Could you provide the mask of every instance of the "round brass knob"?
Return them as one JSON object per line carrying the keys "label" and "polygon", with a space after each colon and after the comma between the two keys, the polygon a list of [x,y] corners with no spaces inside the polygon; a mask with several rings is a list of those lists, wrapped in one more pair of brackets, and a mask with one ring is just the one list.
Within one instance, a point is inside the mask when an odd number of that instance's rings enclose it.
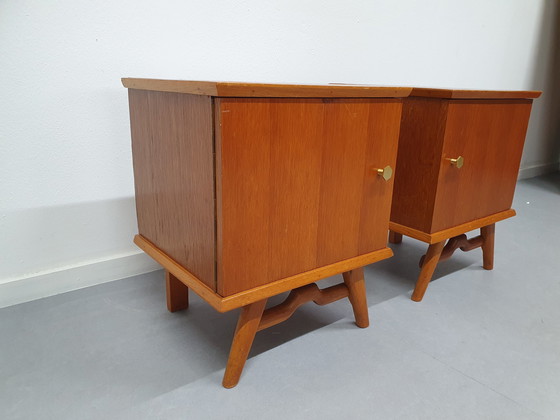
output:
{"label": "round brass knob", "polygon": [[449,160],[451,164],[455,166],[459,169],[460,168],[464,165],[464,158],[461,156],[460,156],[456,158],[447,158],[447,160]]}
{"label": "round brass knob", "polygon": [[374,169],[377,173],[380,176],[386,181],[387,181],[392,178],[393,173],[393,169],[390,167],[392,166],[387,165],[386,167],[382,169],[378,169],[376,168]]}

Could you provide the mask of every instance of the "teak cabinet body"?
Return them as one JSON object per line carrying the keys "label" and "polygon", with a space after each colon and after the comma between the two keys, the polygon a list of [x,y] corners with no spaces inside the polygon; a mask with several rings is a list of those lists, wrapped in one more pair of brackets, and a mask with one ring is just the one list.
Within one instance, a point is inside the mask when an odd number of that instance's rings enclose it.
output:
{"label": "teak cabinet body", "polygon": [[[465,252],[482,246],[485,269],[493,268],[494,223],[516,214],[511,207],[533,98],[539,97],[540,91],[466,91],[414,88],[409,98],[404,99],[401,125],[390,228],[390,242],[399,243],[403,234],[430,243],[427,254],[420,261],[421,270],[412,299],[417,301],[421,300],[437,263],[450,257],[457,248]],[[481,228],[481,235],[470,240],[464,234],[477,228]]]}
{"label": "teak cabinet body", "polygon": [[[226,297],[302,273],[384,249],[391,204],[393,180],[386,181],[376,173],[376,169],[395,165],[402,104],[399,98],[359,97],[337,97],[339,88],[332,88],[328,97],[224,97],[172,91],[158,91],[130,88],[129,92],[134,170],[139,233],[220,296]],[[404,88],[398,95],[407,95]]]}
{"label": "teak cabinet body", "polygon": [[[462,100],[412,97],[405,100],[400,135],[391,221],[428,233],[438,232],[461,224],[509,209],[511,205],[531,108],[531,100],[506,100],[494,99]],[[462,156],[465,164],[459,169],[450,160]]]}
{"label": "teak cabinet body", "polygon": [[[222,384],[229,389],[237,384],[256,333],[286,320],[302,304],[309,301],[324,305],[347,297],[352,307],[357,327],[367,328],[369,321],[363,266],[392,256],[386,245],[393,185],[391,169],[395,164],[402,104],[399,98],[410,93],[409,88],[380,88],[368,86],[323,86],[277,85],[137,79],[123,79],[123,84],[129,88],[133,160],[139,233],[134,242],[166,269],[167,308],[172,312],[187,309],[189,287],[220,312],[241,308]],[[313,282],[341,273],[344,282],[321,289]],[[265,310],[268,297],[291,291],[285,301]]]}

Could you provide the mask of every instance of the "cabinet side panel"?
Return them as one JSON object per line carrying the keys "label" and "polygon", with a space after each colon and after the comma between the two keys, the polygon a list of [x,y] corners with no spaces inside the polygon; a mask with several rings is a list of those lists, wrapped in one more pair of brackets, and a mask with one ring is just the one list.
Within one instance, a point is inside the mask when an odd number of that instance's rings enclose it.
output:
{"label": "cabinet side panel", "polygon": [[392,222],[426,232],[430,232],[438,179],[439,166],[444,135],[447,105],[447,100],[410,98],[403,100],[403,105],[395,177],[391,217]]}
{"label": "cabinet side panel", "polygon": [[215,291],[215,227],[212,101],[211,97],[183,94],[129,89],[133,161],[139,233],[149,240]]}
{"label": "cabinet side panel", "polygon": [[[531,107],[532,100],[453,100],[449,103],[442,157],[439,163],[440,172],[434,212],[433,232],[442,230],[509,209],[512,203]],[[464,165],[459,169],[451,165],[447,158],[464,157]]]}

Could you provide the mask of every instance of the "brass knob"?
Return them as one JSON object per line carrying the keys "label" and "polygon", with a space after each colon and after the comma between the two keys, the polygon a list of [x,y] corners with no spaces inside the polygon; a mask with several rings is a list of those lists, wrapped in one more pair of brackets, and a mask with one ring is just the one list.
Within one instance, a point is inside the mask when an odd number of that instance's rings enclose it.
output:
{"label": "brass knob", "polygon": [[387,165],[385,168],[381,169],[374,168],[374,169],[377,173],[379,176],[383,177],[384,180],[387,181],[392,178],[393,173],[393,169],[390,167],[392,166]]}
{"label": "brass knob", "polygon": [[461,156],[459,156],[459,157],[455,159],[453,158],[446,158],[446,160],[449,160],[451,164],[455,166],[459,169],[460,168],[464,165],[464,158]]}

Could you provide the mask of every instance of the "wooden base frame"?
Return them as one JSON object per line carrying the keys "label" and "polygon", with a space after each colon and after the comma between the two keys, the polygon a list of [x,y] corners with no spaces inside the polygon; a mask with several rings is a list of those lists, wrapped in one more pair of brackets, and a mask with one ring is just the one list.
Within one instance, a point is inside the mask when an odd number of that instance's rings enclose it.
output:
{"label": "wooden base frame", "polygon": [[[321,290],[315,283],[309,284],[292,290],[284,302],[265,310],[267,298],[242,307],[234,335],[222,384],[226,388],[231,388],[237,385],[257,332],[273,326],[286,320],[293,314],[298,307],[307,302],[312,301],[319,305],[325,305],[346,297],[350,300],[354,313],[356,325],[361,328],[369,327],[369,320],[363,268],[358,268],[342,273],[344,282]],[[172,312],[188,308],[188,289],[172,274],[167,271],[165,273],[166,280],[168,309]]]}
{"label": "wooden base frame", "polygon": [[186,286],[220,312],[225,312],[245,306],[251,303],[280,294],[325,278],[353,270],[390,257],[394,254],[388,247],[331,264],[275,281],[225,297],[218,294],[195,276],[152,243],[141,235],[136,235],[133,242]]}
{"label": "wooden base frame", "polygon": [[[389,242],[396,244],[401,243],[403,234],[428,243],[429,247],[426,254],[421,257],[419,264],[421,270],[411,297],[412,301],[421,302],[438,263],[449,259],[458,248],[465,252],[478,248],[482,248],[483,256],[483,269],[493,270],[494,251],[495,223],[515,215],[513,208],[505,211],[439,232],[427,233],[419,231],[394,223],[390,223]],[[480,235],[468,240],[465,233],[480,228]]]}
{"label": "wooden base frame", "polygon": [[[220,312],[241,308],[241,312],[235,332],[223,380],[223,387],[231,388],[237,385],[257,331],[271,327],[289,318],[299,306],[310,301],[322,306],[347,297],[352,305],[357,327],[364,328],[369,327],[369,322],[363,266],[393,256],[392,250],[386,248],[293,276],[275,281],[262,286],[229,296],[223,297],[212,290],[170,257],[141,235],[136,235],[134,242],[149,255],[165,268],[168,310],[173,312],[188,308],[188,294],[190,289]],[[342,274],[344,282],[321,290],[314,282],[337,274]],[[285,301],[274,307],[264,310],[268,298],[287,291],[291,291]]]}

